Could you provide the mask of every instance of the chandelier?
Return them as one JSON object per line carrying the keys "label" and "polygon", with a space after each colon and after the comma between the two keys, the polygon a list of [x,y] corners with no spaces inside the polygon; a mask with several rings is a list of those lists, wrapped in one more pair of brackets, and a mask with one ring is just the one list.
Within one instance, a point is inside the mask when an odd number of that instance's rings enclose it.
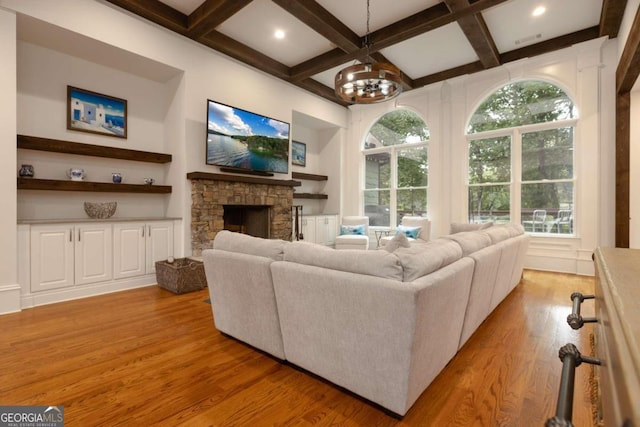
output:
{"label": "chandelier", "polygon": [[391,99],[399,95],[403,90],[400,70],[392,64],[374,62],[370,56],[369,26],[370,18],[370,0],[367,0],[367,10],[365,43],[366,56],[364,61],[342,69],[335,75],[335,92],[342,99],[350,103],[361,104],[375,103]]}

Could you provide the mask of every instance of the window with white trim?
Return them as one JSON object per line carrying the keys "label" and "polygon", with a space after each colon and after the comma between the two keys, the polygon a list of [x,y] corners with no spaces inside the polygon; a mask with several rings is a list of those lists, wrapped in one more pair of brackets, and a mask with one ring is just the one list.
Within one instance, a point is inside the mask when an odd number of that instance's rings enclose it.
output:
{"label": "window with white trim", "polygon": [[406,109],[399,109],[383,115],[372,127],[366,137],[363,150],[364,162],[364,183],[363,196],[364,214],[369,217],[371,226],[389,227],[398,225],[404,215],[419,216],[427,216],[428,160],[428,151],[429,131],[424,121],[418,114]]}
{"label": "window with white trim", "polygon": [[467,129],[468,151],[468,222],[487,222],[504,223],[519,220],[527,232],[560,235],[574,235],[575,200],[574,141],[577,113],[573,102],[561,88],[547,82],[532,80],[508,84],[491,94],[478,108],[472,116]]}

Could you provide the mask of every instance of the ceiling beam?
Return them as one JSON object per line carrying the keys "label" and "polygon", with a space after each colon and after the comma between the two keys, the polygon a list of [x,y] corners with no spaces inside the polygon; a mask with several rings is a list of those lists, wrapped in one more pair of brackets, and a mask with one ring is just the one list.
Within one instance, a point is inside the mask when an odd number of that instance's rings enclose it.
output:
{"label": "ceiling beam", "polygon": [[207,0],[188,16],[187,24],[188,28],[187,35],[192,39],[196,40],[214,30],[221,24],[253,1],[251,0]]}
{"label": "ceiling beam", "polygon": [[501,54],[501,63],[506,63],[521,59],[535,56],[561,49],[586,41],[598,38],[599,30],[598,26],[589,28],[565,35],[561,36]]}
{"label": "ceiling beam", "polygon": [[618,94],[622,94],[631,91],[640,73],[640,7],[636,12],[634,20],[627,38],[622,54],[620,58],[616,72],[616,89]]}
{"label": "ceiling beam", "polygon": [[362,43],[361,38],[338,19],[314,0],[271,0],[282,8],[287,12],[291,14],[303,23],[324,37],[339,48],[346,52],[350,52],[361,47]]}
{"label": "ceiling beam", "polygon": [[468,74],[472,74],[481,71],[485,69],[483,65],[480,61],[477,61],[472,63],[456,67],[412,80],[415,88],[418,88],[442,81]]}
{"label": "ceiling beam", "polygon": [[[460,18],[457,21],[460,27],[485,68],[491,68],[500,65],[500,55],[498,50],[486,24],[481,14],[477,14],[467,15]],[[469,0],[443,0],[452,12],[459,11],[469,7],[470,5]]]}
{"label": "ceiling beam", "polygon": [[188,22],[188,17],[184,14],[176,10],[157,0],[107,0],[108,2],[128,11],[149,20],[166,28],[185,36]]}
{"label": "ceiling beam", "polygon": [[293,82],[291,83],[303,89],[328,100],[334,102],[343,106],[351,105],[345,101],[341,99],[335,94],[334,90],[319,82],[313,79],[307,79],[297,82]]}
{"label": "ceiling beam", "polygon": [[201,37],[199,41],[209,47],[255,68],[262,71],[284,80],[289,81],[289,67],[217,31],[211,31],[205,36]]}
{"label": "ceiling beam", "polygon": [[607,36],[612,39],[617,37],[627,3],[627,0],[603,0],[602,8],[599,27],[600,29],[599,36]]}

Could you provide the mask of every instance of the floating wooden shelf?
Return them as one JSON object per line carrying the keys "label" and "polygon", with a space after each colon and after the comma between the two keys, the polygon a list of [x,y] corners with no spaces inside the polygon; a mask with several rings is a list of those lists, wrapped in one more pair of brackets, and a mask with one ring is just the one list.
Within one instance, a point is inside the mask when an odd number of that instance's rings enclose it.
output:
{"label": "floating wooden shelf", "polygon": [[60,191],[76,191],[126,193],[168,194],[172,192],[172,187],[163,185],[147,185],[125,184],[115,184],[111,183],[61,180],[38,179],[30,178],[19,178],[17,180],[17,190],[37,190]]}
{"label": "floating wooden shelf", "polygon": [[118,148],[59,140],[22,135],[17,135],[17,148],[79,155],[137,161],[152,163],[170,163],[172,160],[172,155],[168,154]]}
{"label": "floating wooden shelf", "polygon": [[203,172],[189,172],[187,175],[187,179],[192,180],[207,180],[251,183],[255,184],[276,185],[288,186],[292,187],[301,185],[300,181],[288,180],[281,180],[265,178],[237,175],[223,174]]}
{"label": "floating wooden shelf", "polygon": [[328,180],[328,176],[324,175],[311,174],[292,171],[292,178],[295,179],[309,180],[316,181],[324,181]]}
{"label": "floating wooden shelf", "polygon": [[294,199],[328,199],[328,195],[324,194],[310,193],[294,193],[293,196]]}

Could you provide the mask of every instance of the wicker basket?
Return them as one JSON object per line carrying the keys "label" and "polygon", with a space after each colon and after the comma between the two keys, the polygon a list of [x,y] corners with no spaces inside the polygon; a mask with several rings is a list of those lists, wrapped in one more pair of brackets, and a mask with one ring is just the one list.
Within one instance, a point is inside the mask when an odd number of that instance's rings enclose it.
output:
{"label": "wicker basket", "polygon": [[156,261],[156,278],[159,286],[176,294],[180,294],[203,289],[207,286],[203,263],[200,261],[188,258],[179,258],[170,263],[167,261]]}

